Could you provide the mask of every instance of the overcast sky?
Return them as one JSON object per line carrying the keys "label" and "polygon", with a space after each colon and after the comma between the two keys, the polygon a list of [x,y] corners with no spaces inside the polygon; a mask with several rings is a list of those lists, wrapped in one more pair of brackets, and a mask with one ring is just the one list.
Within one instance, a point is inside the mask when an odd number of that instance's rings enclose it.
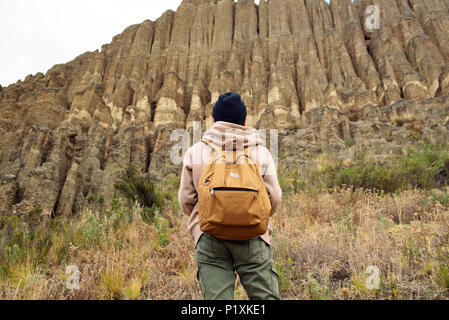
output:
{"label": "overcast sky", "polygon": [[119,34],[130,25],[142,22],[147,19],[154,21],[169,9],[175,11],[182,0],[37,0],[0,0],[0,85],[6,86],[19,80],[23,80],[28,74],[44,73],[54,65],[68,62],[84,52],[100,49],[103,44],[110,43],[113,36]]}
{"label": "overcast sky", "polygon": [[[147,19],[154,21],[169,9],[175,11],[182,1],[177,0],[37,0],[0,0],[0,85],[6,86],[19,80],[23,80],[27,75],[39,72],[46,73],[53,65],[68,62],[84,52],[100,49],[103,44],[110,43],[113,37],[121,32],[130,25],[142,22]],[[259,0],[254,1],[259,4]]]}

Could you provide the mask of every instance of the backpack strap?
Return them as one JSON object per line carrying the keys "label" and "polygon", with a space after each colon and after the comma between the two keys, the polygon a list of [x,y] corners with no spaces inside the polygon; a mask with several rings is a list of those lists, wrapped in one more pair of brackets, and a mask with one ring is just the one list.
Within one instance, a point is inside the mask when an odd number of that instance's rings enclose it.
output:
{"label": "backpack strap", "polygon": [[214,151],[215,152],[211,154],[210,162],[216,162],[218,159],[225,158],[225,154],[223,150],[218,146],[209,140],[203,139],[201,141],[211,147]]}
{"label": "backpack strap", "polygon": [[201,141],[206,144],[210,146],[212,148],[217,152],[221,152],[222,149],[212,142],[208,140],[204,139],[201,140]]}

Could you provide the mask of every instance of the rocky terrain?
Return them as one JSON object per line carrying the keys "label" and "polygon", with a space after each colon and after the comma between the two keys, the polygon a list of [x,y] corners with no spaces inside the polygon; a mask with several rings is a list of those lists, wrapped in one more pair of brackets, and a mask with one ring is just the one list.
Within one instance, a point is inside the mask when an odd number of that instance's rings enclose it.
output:
{"label": "rocky terrain", "polygon": [[[248,125],[259,128],[280,128],[281,147],[280,154],[284,166],[289,167],[305,163],[318,154],[332,151],[344,159],[353,147],[364,145],[384,149],[402,143],[411,137],[429,140],[449,138],[449,0],[388,0],[369,1],[331,0],[329,5],[323,0],[261,0],[258,6],[250,0],[184,0],[176,12],[167,11],[157,20],[130,26],[99,51],[84,53],[69,63],[55,66],[45,74],[39,73],[0,90],[0,214],[20,214],[39,207],[46,216],[70,215],[81,211],[89,194],[103,195],[107,205],[115,194],[113,184],[121,170],[131,163],[157,179],[180,170],[169,162],[170,134],[174,128],[191,128],[194,121],[202,121],[204,129],[212,124],[211,110],[219,95],[227,91],[240,92],[248,108]],[[367,29],[365,8],[374,3],[381,11],[380,29]]]}

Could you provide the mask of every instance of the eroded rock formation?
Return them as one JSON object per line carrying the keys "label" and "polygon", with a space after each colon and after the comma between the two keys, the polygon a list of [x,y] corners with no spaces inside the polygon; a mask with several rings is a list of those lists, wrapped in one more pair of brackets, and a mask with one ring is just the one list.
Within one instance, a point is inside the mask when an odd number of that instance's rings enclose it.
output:
{"label": "eroded rock formation", "polygon": [[[114,195],[113,183],[120,171],[132,162],[144,172],[156,175],[176,171],[179,167],[169,165],[170,131],[175,128],[191,128],[195,121],[202,121],[205,128],[212,123],[211,110],[219,95],[232,90],[241,94],[248,108],[248,125],[264,128],[281,128],[282,154],[286,163],[293,166],[303,161],[306,155],[319,153],[326,149],[345,150],[345,141],[351,140],[358,144],[389,143],[418,128],[423,137],[448,136],[449,70],[449,0],[358,0],[332,0],[330,6],[322,0],[261,0],[259,6],[249,0],[184,0],[176,12],[167,11],[157,20],[131,26],[98,51],[85,53],[69,63],[55,66],[45,74],[39,73],[0,90],[0,213],[25,212],[39,206],[46,215],[71,214],[80,210],[89,194],[103,194],[107,204]],[[382,27],[378,30],[366,28],[367,7],[373,4],[380,9]]]}

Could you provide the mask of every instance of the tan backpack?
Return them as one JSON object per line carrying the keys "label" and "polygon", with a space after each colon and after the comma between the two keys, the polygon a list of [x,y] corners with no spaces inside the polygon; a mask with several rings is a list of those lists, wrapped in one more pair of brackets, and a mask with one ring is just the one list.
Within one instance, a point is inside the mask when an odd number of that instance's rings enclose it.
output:
{"label": "tan backpack", "polygon": [[271,205],[265,185],[256,162],[250,161],[249,148],[242,150],[227,151],[206,140],[201,140],[214,149],[209,162],[203,172],[198,185],[198,196],[200,229],[222,240],[246,240],[261,235],[266,232],[271,211]]}

